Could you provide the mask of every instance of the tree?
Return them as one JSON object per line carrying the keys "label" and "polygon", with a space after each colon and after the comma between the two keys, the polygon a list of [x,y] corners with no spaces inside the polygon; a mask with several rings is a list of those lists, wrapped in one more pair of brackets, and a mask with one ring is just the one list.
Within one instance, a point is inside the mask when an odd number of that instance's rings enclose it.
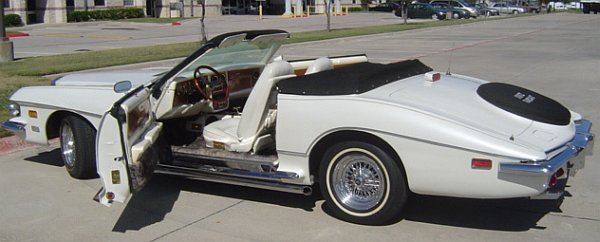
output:
{"label": "tree", "polygon": [[324,0],[325,8],[326,17],[327,21],[327,31],[330,32],[331,32],[331,0]]}
{"label": "tree", "polygon": [[205,0],[199,0],[199,2],[201,5],[202,11],[200,20],[201,26],[201,43],[202,45],[206,43],[207,41],[207,39],[205,27],[205,21],[204,23],[205,17]]}
{"label": "tree", "polygon": [[361,7],[363,10],[364,11],[368,11],[369,7],[369,4],[371,4],[372,0],[361,0],[360,3],[361,3]]}

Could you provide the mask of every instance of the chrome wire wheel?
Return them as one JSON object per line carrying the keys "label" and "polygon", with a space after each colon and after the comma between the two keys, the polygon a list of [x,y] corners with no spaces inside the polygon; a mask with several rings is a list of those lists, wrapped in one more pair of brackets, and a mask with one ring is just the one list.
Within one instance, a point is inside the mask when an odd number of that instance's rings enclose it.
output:
{"label": "chrome wire wheel", "polygon": [[361,152],[352,152],[340,157],[331,177],[331,182],[336,196],[343,205],[351,210],[358,211],[367,211],[377,206],[380,202],[384,195],[385,185],[384,176],[378,163],[371,157]]}
{"label": "chrome wire wheel", "polygon": [[359,224],[380,225],[385,224],[397,218],[406,200],[408,188],[401,168],[396,160],[385,150],[376,145],[360,141],[346,141],[335,144],[326,150],[319,168],[319,177],[321,190],[326,201],[326,205],[335,216],[343,220]]}
{"label": "chrome wire wheel", "polygon": [[66,166],[71,167],[75,166],[76,158],[76,151],[75,153],[76,145],[73,130],[68,122],[62,124],[60,131],[61,132],[60,137],[61,152],[62,154],[63,160]]}

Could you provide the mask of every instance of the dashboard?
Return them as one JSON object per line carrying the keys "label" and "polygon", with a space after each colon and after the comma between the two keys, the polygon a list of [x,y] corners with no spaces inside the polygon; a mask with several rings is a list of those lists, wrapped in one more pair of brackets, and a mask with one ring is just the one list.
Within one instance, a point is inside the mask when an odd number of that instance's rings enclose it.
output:
{"label": "dashboard", "polygon": [[[229,101],[247,97],[260,75],[261,67],[254,66],[250,67],[245,67],[221,72],[223,77],[212,73],[203,73],[203,75],[209,82],[216,81],[220,78],[224,77],[227,81],[229,89],[229,98],[227,101],[211,100],[206,99],[197,86],[194,78],[181,76],[176,78],[169,85],[165,93],[161,98],[155,112],[157,119],[162,120],[192,116],[201,113],[213,113],[222,111],[227,109],[229,105]],[[211,94],[224,95],[216,90]]]}

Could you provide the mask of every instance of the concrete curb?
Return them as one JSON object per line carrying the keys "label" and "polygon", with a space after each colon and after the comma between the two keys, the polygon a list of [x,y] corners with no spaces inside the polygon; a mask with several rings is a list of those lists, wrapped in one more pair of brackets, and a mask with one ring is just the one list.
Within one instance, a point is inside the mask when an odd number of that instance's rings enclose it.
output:
{"label": "concrete curb", "polygon": [[12,34],[6,34],[6,37],[11,38],[22,37],[26,37],[30,35],[27,33],[14,33]]}
{"label": "concrete curb", "polygon": [[11,137],[0,138],[0,155],[4,155],[14,153],[20,151],[26,150],[32,148],[38,147],[38,145],[35,145],[27,142],[23,140],[17,136],[9,136]]}

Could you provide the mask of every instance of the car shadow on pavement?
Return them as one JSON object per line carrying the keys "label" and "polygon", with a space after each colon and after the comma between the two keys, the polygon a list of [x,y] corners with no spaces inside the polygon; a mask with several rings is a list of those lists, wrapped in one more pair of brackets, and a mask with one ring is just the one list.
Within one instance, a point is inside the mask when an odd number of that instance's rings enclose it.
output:
{"label": "car shadow on pavement", "polygon": [[313,191],[313,195],[307,197],[302,195],[293,194],[246,187],[194,180],[181,177],[162,174],[154,174],[151,180],[140,192],[136,193],[131,197],[122,213],[113,228],[113,232],[125,232],[129,230],[138,230],[164,220],[165,216],[170,213],[179,197],[181,191],[206,194],[217,196],[279,205],[294,208],[298,208],[307,211],[313,211],[316,201],[320,200],[320,191]]}
{"label": "car shadow on pavement", "polygon": [[28,157],[23,160],[25,160],[42,164],[49,165],[57,167],[62,167],[65,165],[64,164],[61,157],[60,150],[59,148],[49,151],[40,153],[34,156]]}
{"label": "car shadow on pavement", "polygon": [[413,195],[406,205],[402,218],[406,220],[441,225],[488,230],[509,231],[527,231],[531,229],[538,229],[542,230],[546,228],[536,225],[540,219],[551,212],[561,213],[560,206],[563,199],[553,200],[532,200],[524,198],[510,199],[469,199],[429,196]]}

